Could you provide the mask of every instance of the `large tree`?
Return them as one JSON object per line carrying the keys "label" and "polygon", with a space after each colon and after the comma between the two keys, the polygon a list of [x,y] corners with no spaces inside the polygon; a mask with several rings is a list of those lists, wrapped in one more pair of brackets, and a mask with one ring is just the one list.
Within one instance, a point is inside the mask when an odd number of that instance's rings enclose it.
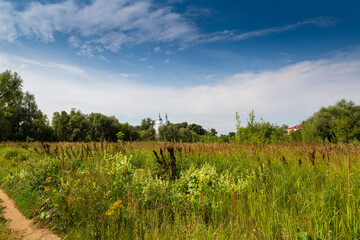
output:
{"label": "large tree", "polygon": [[116,135],[119,131],[119,124],[118,120],[114,117],[109,117],[104,115],[100,113],[91,113],[88,117],[89,122],[90,126],[89,128],[88,139],[90,139],[93,141],[100,141],[104,140],[111,141],[117,141],[117,139]]}
{"label": "large tree", "polygon": [[[23,92],[22,87],[22,79],[17,73],[13,73],[10,71],[6,71],[0,74],[0,126],[3,130],[0,130],[2,134],[1,140],[16,140],[23,141],[29,138],[37,140],[51,140],[51,134],[46,116],[38,108],[33,95],[28,92]],[[42,136],[37,136],[41,132]]]}
{"label": "large tree", "polygon": [[174,142],[179,140],[179,131],[178,127],[174,124],[170,123],[171,124],[164,125],[160,127],[159,128],[159,135],[161,140],[165,140]]}
{"label": "large tree", "polygon": [[309,141],[324,141],[341,142],[360,141],[360,106],[351,101],[347,101],[343,99],[332,106],[322,107],[319,111],[315,113],[305,121],[301,125],[301,135],[304,140]]}
{"label": "large tree", "polygon": [[141,120],[140,130],[148,130],[149,128],[153,128],[155,123],[155,121],[150,118],[145,118]]}

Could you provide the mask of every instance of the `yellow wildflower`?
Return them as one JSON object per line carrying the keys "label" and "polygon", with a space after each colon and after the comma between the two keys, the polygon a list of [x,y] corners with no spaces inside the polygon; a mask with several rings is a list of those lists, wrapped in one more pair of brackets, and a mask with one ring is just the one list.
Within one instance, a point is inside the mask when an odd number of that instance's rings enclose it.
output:
{"label": "yellow wildflower", "polygon": [[125,207],[122,205],[122,200],[117,200],[107,211],[105,214],[105,215],[110,216],[114,215],[117,211],[117,214],[121,214],[120,213],[121,208]]}
{"label": "yellow wildflower", "polygon": [[55,189],[53,189],[52,192],[54,192],[54,193],[58,191]]}
{"label": "yellow wildflower", "polygon": [[145,175],[146,173],[144,169],[138,169],[139,172]]}
{"label": "yellow wildflower", "polygon": [[50,189],[47,185],[46,187],[45,185],[44,190],[46,192],[50,191]]}
{"label": "yellow wildflower", "polygon": [[46,179],[46,183],[50,183],[51,182],[51,178],[53,177],[49,177]]}
{"label": "yellow wildflower", "polygon": [[115,211],[113,209],[109,209],[105,214],[108,216],[111,216],[115,214]]}
{"label": "yellow wildflower", "polygon": [[115,202],[112,207],[115,209],[116,208],[121,208],[122,206],[122,200],[119,200]]}

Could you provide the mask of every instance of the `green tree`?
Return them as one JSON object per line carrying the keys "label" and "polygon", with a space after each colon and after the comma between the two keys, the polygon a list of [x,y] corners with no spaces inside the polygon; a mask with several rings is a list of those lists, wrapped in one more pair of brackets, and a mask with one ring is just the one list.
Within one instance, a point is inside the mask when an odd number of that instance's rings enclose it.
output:
{"label": "green tree", "polygon": [[2,135],[1,139],[5,140],[9,139],[17,141],[24,141],[28,138],[32,138],[38,140],[48,141],[52,138],[49,124],[46,117],[38,108],[33,95],[28,92],[22,92],[22,79],[16,72],[11,74],[11,71],[6,71],[0,74],[0,124],[2,129],[1,131]]}
{"label": "green tree", "polygon": [[11,132],[10,133],[11,126],[10,122],[5,118],[4,110],[0,109],[0,141],[4,141],[8,139],[9,139]]}
{"label": "green tree", "polygon": [[229,132],[227,136],[230,137],[235,137],[236,135],[236,133],[234,132]]}
{"label": "green tree", "polygon": [[213,128],[209,130],[211,131],[209,132],[210,134],[210,136],[216,136],[217,135],[217,131]]}
{"label": "green tree", "polygon": [[206,134],[206,130],[202,128],[203,127],[194,123],[191,124],[187,127],[195,133],[199,135],[204,135]]}
{"label": "green tree", "polygon": [[155,140],[155,133],[156,135],[155,129],[151,127],[152,128],[145,129],[147,130],[142,130],[139,132],[140,136],[140,139],[143,140],[148,141]]}
{"label": "green tree", "polygon": [[149,128],[153,128],[155,123],[155,121],[150,118],[145,118],[141,120],[140,130],[148,130]]}
{"label": "green tree", "polygon": [[70,113],[69,116],[69,129],[71,134],[70,135],[70,141],[75,141],[79,142],[87,140],[91,140],[86,138],[88,130],[89,130],[89,125],[90,125],[86,115],[80,112],[82,111],[78,110],[77,110],[73,108]]}
{"label": "green tree", "polygon": [[119,132],[119,121],[113,116],[109,117],[104,115],[100,113],[91,113],[88,117],[89,125],[89,129],[87,137],[88,140],[95,141],[100,141],[104,140],[116,142],[117,140],[116,134]]}
{"label": "green tree", "polygon": [[0,107],[3,108],[13,104],[15,104],[16,100],[22,97],[22,82],[23,82],[21,78],[16,72],[12,73],[8,70],[6,70],[6,71],[0,74]]}
{"label": "green tree", "polygon": [[188,128],[188,123],[187,122],[183,122],[181,123],[176,123],[175,126],[179,128],[178,129],[184,128]]}
{"label": "green tree", "polygon": [[179,130],[175,124],[169,123],[171,124],[164,125],[159,128],[159,132],[160,140],[165,140],[173,142],[179,141]]}
{"label": "green tree", "polygon": [[54,131],[52,127],[50,126],[49,121],[46,115],[44,114],[39,110],[38,109],[36,117],[34,120],[34,133],[35,131],[36,140],[44,142],[45,141],[54,141]]}
{"label": "green tree", "polygon": [[119,131],[123,133],[124,133],[124,141],[137,141],[135,140],[139,139],[139,133],[134,126],[133,126],[128,123],[123,123],[125,124],[119,123]]}
{"label": "green tree", "polygon": [[265,122],[261,117],[261,121],[256,121],[254,111],[249,114],[249,118],[246,127],[241,126],[240,119],[238,113],[236,113],[237,127],[237,131],[236,135],[237,139],[241,142],[262,143],[278,142],[283,140],[283,129],[276,125],[271,124],[270,122]]}
{"label": "green tree", "polygon": [[360,139],[360,106],[356,105],[351,101],[347,101],[343,99],[332,106],[322,107],[319,111],[315,113],[311,116],[305,121],[301,125],[301,136],[303,140],[308,141],[320,141],[343,142],[348,142],[356,140],[359,141]]}
{"label": "green tree", "polygon": [[182,142],[192,142],[193,140],[193,135],[194,133],[188,128],[184,128],[184,127],[179,129],[179,138],[180,138]]}
{"label": "green tree", "polygon": [[54,112],[52,120],[52,124],[54,131],[55,138],[59,141],[70,141],[70,137],[71,133],[69,126],[69,120],[70,118],[66,111],[62,111],[61,113],[57,112]]}

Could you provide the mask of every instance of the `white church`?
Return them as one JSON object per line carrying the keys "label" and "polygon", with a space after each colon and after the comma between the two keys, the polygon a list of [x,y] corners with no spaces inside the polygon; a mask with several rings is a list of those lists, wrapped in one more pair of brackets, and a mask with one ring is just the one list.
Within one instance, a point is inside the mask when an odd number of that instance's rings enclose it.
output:
{"label": "white church", "polygon": [[154,129],[155,127],[156,135],[157,139],[159,136],[159,129],[161,126],[170,124],[170,120],[169,122],[167,114],[165,116],[165,120],[162,120],[161,115],[160,117],[160,113],[159,112],[159,116],[158,118],[155,122]]}

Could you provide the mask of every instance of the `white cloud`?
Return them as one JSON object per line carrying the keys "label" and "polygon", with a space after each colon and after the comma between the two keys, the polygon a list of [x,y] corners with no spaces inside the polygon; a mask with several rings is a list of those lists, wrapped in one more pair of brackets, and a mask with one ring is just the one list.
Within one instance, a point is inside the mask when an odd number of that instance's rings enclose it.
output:
{"label": "white cloud", "polygon": [[151,0],[141,0],[137,1],[127,0],[94,0],[88,5],[81,7],[73,0],[68,0],[56,3],[43,4],[36,1],[31,1],[24,10],[14,10],[14,3],[0,0],[0,38],[9,41],[14,41],[22,36],[29,37],[35,37],[43,41],[48,42],[55,41],[57,33],[71,34],[69,41],[72,47],[82,48],[79,52],[82,55],[91,56],[89,49],[84,47],[84,43],[100,46],[111,51],[116,52],[123,46],[138,44],[145,42],[157,42],[186,41],[191,35],[196,34],[197,30],[189,21],[179,14],[173,12],[172,8],[168,7],[157,8]]}
{"label": "white cloud", "polygon": [[[106,0],[93,0],[87,5],[80,5],[74,0],[67,0],[54,3],[42,3],[38,1],[31,1],[21,10],[15,9],[15,2],[0,0],[0,39],[13,42],[22,37],[39,39],[46,42],[56,41],[57,35],[70,35],[69,42],[70,46],[78,49],[76,54],[91,58],[105,49],[116,53],[124,47],[129,47],[145,43],[179,43],[181,49],[193,44],[220,41],[238,41],[256,37],[272,35],[294,30],[303,25],[317,25],[323,27],[329,26],[335,22],[332,18],[323,18],[309,19],[293,24],[241,33],[234,30],[228,30],[205,34],[200,34],[198,29],[190,19],[197,15],[211,14],[208,9],[202,9],[192,6],[183,14],[176,13],[173,8],[169,7],[156,5],[153,0]],[[157,47],[153,51],[158,52],[161,48]]]}
{"label": "white cloud", "polygon": [[4,2],[0,0],[0,40],[5,40],[10,42],[14,42],[16,40],[17,36],[17,31],[15,26],[15,22],[10,19],[14,19],[14,10],[12,4],[8,2]]}
{"label": "white cloud", "polygon": [[268,28],[252,31],[241,33],[237,33],[237,31],[231,31],[227,30],[206,35],[204,35],[199,38],[199,42],[206,42],[229,41],[239,41],[257,37],[262,37],[271,35],[278,34],[289,31],[292,31],[304,25],[315,25],[325,27],[335,24],[335,20],[332,18],[316,18],[314,19],[308,19],[294,24],[290,24],[278,27]]}
{"label": "white cloud", "polygon": [[[51,117],[54,111],[69,110],[73,107],[77,108],[86,113],[99,112],[109,115],[117,115],[122,122],[129,121],[133,124],[139,124],[141,119],[145,117],[155,117],[159,110],[168,113],[170,121],[175,122],[186,121],[190,123],[194,122],[202,125],[206,128],[215,128],[221,133],[226,133],[235,130],[235,112],[239,111],[241,122],[246,122],[249,112],[254,108],[256,116],[263,116],[264,120],[279,124],[286,123],[290,125],[297,124],[308,117],[322,106],[331,105],[342,98],[354,100],[356,104],[360,104],[360,60],[359,55],[337,55],[330,59],[323,59],[315,61],[304,61],[271,71],[237,73],[209,85],[204,84],[192,87],[177,88],[169,86],[160,86],[147,84],[140,82],[141,76],[128,73],[121,73],[116,75],[57,63],[35,61],[13,56],[0,54],[0,69],[12,69],[20,74],[24,80],[24,88],[35,94],[36,100],[40,108]],[[21,68],[22,63],[27,66]]]}

